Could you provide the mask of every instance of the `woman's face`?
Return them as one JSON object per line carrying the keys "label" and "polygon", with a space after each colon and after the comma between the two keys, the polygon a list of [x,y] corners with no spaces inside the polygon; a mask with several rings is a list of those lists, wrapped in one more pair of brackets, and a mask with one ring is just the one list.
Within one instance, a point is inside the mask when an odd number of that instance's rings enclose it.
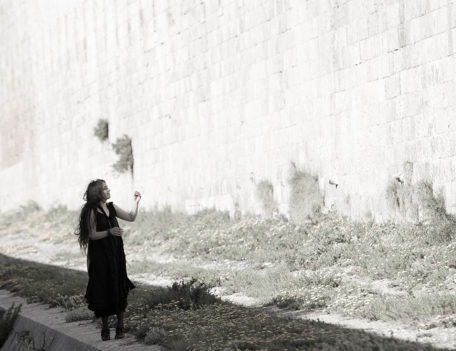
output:
{"label": "woman's face", "polygon": [[110,190],[105,182],[104,184],[103,182],[103,189],[102,196],[104,201],[108,200],[110,197]]}

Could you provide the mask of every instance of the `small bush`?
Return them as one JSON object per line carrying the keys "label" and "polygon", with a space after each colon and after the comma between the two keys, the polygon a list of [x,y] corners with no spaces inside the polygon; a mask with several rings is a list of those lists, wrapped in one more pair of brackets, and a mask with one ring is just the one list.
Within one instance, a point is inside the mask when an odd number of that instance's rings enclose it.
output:
{"label": "small bush", "polygon": [[432,182],[423,180],[420,181],[415,184],[409,184],[399,178],[392,179],[386,188],[386,199],[389,206],[395,213],[395,218],[415,223],[428,223],[438,221],[442,221],[446,222],[450,217],[446,211],[444,198],[440,195],[435,196]]}
{"label": "small bush", "polygon": [[151,308],[160,305],[164,309],[176,307],[186,310],[199,308],[202,306],[220,302],[220,299],[211,293],[210,291],[212,287],[209,286],[204,283],[197,282],[198,281],[194,278],[187,282],[183,281],[173,283],[173,285],[165,290],[161,290],[153,293],[146,297],[146,302]]}
{"label": "small bush", "polygon": [[91,312],[87,307],[81,307],[67,312],[65,316],[65,320],[67,323],[77,321],[86,320],[90,320],[94,318],[94,314],[92,310]]}
{"label": "small bush", "polygon": [[451,217],[446,211],[445,200],[443,196],[435,193],[432,181],[426,180],[420,180],[413,183],[414,164],[411,162],[405,162],[402,167],[402,173],[390,181],[386,189],[385,196],[388,206],[394,213],[394,217],[399,220],[403,220],[414,223],[429,223],[437,221],[448,221]]}
{"label": "small bush", "polygon": [[428,224],[423,227],[426,236],[422,239],[426,244],[431,245],[446,243],[453,241],[456,237],[456,219],[452,216],[448,215],[448,216],[442,219],[434,219]]}
{"label": "small bush", "polygon": [[0,348],[1,348],[7,339],[13,327],[15,321],[21,309],[21,303],[20,305],[15,307],[15,306],[14,302],[9,309],[5,311],[0,311]]}
{"label": "small bush", "polygon": [[415,195],[419,210],[421,220],[444,220],[448,218],[445,205],[445,201],[442,195],[434,195],[434,191],[432,182],[428,181],[421,181],[416,184],[415,189]]}
{"label": "small bush", "polygon": [[98,122],[97,126],[94,129],[94,135],[99,138],[99,140],[103,142],[104,141],[108,139],[109,135],[109,125],[108,121],[104,119],[100,119]]}
{"label": "small bush", "polygon": [[131,140],[126,134],[122,138],[118,138],[112,146],[115,152],[119,157],[118,161],[112,166],[117,172],[122,173],[129,171],[133,174],[134,161]]}
{"label": "small bush", "polygon": [[161,341],[162,343],[162,339],[168,335],[165,329],[164,329],[160,327],[152,327],[147,333],[143,341],[147,344],[160,344]]}
{"label": "small bush", "polygon": [[294,310],[299,310],[301,307],[303,303],[302,299],[297,297],[285,296],[277,296],[272,299],[269,303],[265,304],[265,306],[270,306],[274,305],[280,308]]}
{"label": "small bush", "polygon": [[291,175],[289,179],[290,188],[290,193],[289,208],[291,220],[296,223],[303,223],[320,212],[324,204],[324,198],[318,184],[318,177],[310,175],[310,174],[297,170],[293,163],[292,165]]}

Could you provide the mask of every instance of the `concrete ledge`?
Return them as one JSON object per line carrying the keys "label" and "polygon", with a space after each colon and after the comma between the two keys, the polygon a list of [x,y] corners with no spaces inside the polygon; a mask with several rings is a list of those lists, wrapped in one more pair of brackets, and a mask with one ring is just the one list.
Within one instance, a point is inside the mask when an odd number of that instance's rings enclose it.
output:
{"label": "concrete ledge", "polygon": [[[42,346],[47,351],[85,351],[108,350],[139,350],[159,351],[164,349],[158,345],[147,345],[138,343],[132,335],[126,334],[126,338],[119,340],[112,339],[108,341],[102,341],[100,337],[100,329],[91,321],[65,322],[65,311],[60,308],[49,308],[48,306],[36,303],[32,304],[28,304],[24,298],[14,295],[8,291],[4,290],[0,290],[0,309],[5,310],[11,306],[13,302],[17,305],[22,304],[21,311],[7,340],[0,351],[29,350],[32,342],[34,343],[34,348],[39,350]],[[111,338],[114,338],[115,331],[111,328]]]}

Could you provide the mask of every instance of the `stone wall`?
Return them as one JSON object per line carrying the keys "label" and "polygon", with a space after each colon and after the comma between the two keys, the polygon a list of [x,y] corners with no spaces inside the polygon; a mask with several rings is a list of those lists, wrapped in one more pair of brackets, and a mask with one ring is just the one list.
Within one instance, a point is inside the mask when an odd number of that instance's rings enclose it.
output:
{"label": "stone wall", "polygon": [[[456,2],[452,0],[216,0],[199,1],[181,0],[64,0],[2,0],[0,4],[0,118],[1,122],[0,159],[0,212],[34,200],[46,208],[62,203],[73,209],[82,204],[82,194],[89,180],[98,177],[105,178],[112,189],[113,199],[127,207],[134,188],[142,191],[144,207],[166,206],[191,212],[210,206],[235,212],[261,212],[264,207],[255,195],[258,184],[271,184],[271,194],[279,212],[288,214],[290,194],[290,167],[316,176],[328,210],[331,206],[351,218],[384,220],[394,215],[384,195],[391,180],[402,175],[404,164],[413,164],[413,182],[424,180],[432,182],[435,192],[443,194],[448,212],[456,213],[456,157],[455,74]],[[117,176],[111,166],[117,158],[109,144],[125,134],[131,137],[135,162],[134,175]],[[93,129],[100,118],[108,119],[110,130],[109,142],[102,143],[94,136]]]}

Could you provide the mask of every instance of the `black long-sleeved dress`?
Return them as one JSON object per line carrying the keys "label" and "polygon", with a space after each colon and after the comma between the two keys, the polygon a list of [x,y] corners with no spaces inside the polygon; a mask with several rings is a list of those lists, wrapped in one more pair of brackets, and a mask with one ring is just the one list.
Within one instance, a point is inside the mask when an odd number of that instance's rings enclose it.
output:
{"label": "black long-sleeved dress", "polygon": [[[129,280],[126,270],[126,263],[122,237],[118,236],[109,236],[105,238],[97,240],[89,240],[88,249],[88,273],[89,279],[85,295],[85,299],[88,304],[88,308],[94,312],[96,317],[108,316],[114,314],[125,311],[129,290],[135,288],[134,284]],[[111,202],[106,204],[109,210],[109,218],[106,214],[96,211],[96,231],[103,231],[114,227],[118,227],[117,216],[113,203]]]}

